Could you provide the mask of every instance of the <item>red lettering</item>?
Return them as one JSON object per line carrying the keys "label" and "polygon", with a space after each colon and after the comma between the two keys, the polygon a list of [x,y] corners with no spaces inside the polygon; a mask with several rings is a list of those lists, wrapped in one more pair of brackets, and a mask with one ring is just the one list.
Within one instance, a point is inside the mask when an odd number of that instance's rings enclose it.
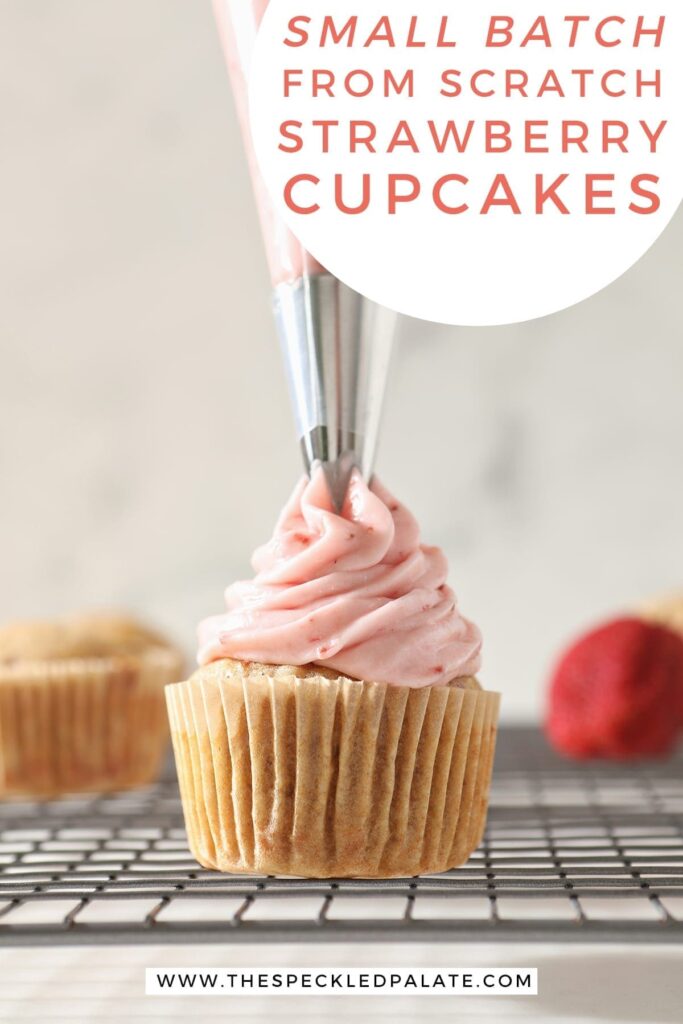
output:
{"label": "red lettering", "polygon": [[[408,203],[413,201],[419,197],[421,189],[420,182],[418,178],[412,175],[389,174],[389,188],[388,211],[390,215],[396,214],[399,203]],[[398,186],[402,183],[407,183],[410,187],[410,192],[399,193]]]}
{"label": "red lettering", "polygon": [[480,90],[478,86],[479,78],[485,76],[494,77],[494,71],[486,69],[481,69],[472,76],[471,83],[471,88],[474,94],[480,97],[485,98],[490,97],[495,95],[495,91],[492,87],[489,91]]}
{"label": "red lettering", "polygon": [[628,148],[626,144],[629,134],[629,126],[624,122],[616,121],[603,122],[602,141],[603,152],[608,153],[611,146],[616,146],[624,153],[628,152]]}
{"label": "red lettering", "polygon": [[409,147],[415,154],[420,152],[419,146],[407,121],[404,120],[399,122],[395,131],[387,147],[387,152],[392,153],[399,147]]}
{"label": "red lettering", "polygon": [[612,16],[603,19],[597,26],[595,32],[596,40],[599,45],[603,47],[613,47],[621,45],[621,38],[609,40],[605,38],[604,31],[605,27],[612,23],[617,23],[621,25],[625,25],[625,18],[618,16]]}
{"label": "red lettering", "polygon": [[298,16],[291,19],[288,24],[288,30],[296,38],[292,39],[287,37],[283,40],[284,44],[291,47],[300,47],[304,45],[308,42],[309,36],[307,30],[301,26],[310,24],[312,19],[307,16]]}
{"label": "red lettering", "polygon": [[[360,146],[365,146],[368,152],[375,153],[376,151],[373,143],[376,138],[377,131],[376,127],[372,122],[366,121],[352,121],[350,124],[350,151],[355,154]],[[366,129],[367,134],[363,136],[360,133],[362,129]]]}
{"label": "red lettering", "polygon": [[506,79],[506,95],[508,98],[512,96],[513,92],[519,92],[521,96],[526,98],[528,94],[526,90],[529,80],[529,76],[525,71],[518,69],[510,69],[507,74]]}
{"label": "red lettering", "polygon": [[343,185],[344,179],[342,174],[335,174],[335,202],[339,210],[343,213],[354,215],[360,214],[366,211],[369,207],[371,195],[370,174],[362,174],[362,197],[360,203],[354,207],[348,205],[344,202],[343,195]]}
{"label": "red lettering", "polygon": [[443,48],[453,48],[457,46],[456,41],[448,41],[446,37],[447,36],[448,22],[448,15],[442,17],[440,25],[440,29],[436,47]]}
{"label": "red lettering", "polygon": [[659,48],[662,42],[663,34],[666,22],[666,16],[659,17],[656,27],[647,29],[644,26],[645,20],[645,16],[639,16],[637,22],[634,40],[634,46],[639,46],[641,39],[645,36],[655,36],[654,47]]}
{"label": "red lettering", "polygon": [[387,42],[390,47],[395,47],[395,41],[391,25],[391,20],[389,16],[383,16],[379,21],[365,42],[364,46],[367,47],[376,42]]}
{"label": "red lettering", "polygon": [[651,130],[646,121],[640,120],[640,124],[644,132],[650,143],[650,151],[654,154],[657,150],[657,144],[661,135],[668,123],[668,121],[662,121],[654,132]]}
{"label": "red lettering", "polygon": [[634,213],[644,215],[655,213],[660,209],[661,201],[659,197],[656,193],[642,187],[642,182],[649,182],[655,185],[659,184],[659,177],[654,175],[646,174],[642,174],[635,177],[632,181],[632,190],[636,196],[649,200],[648,206],[640,206],[632,202],[629,206],[629,210]]}
{"label": "red lettering", "polygon": [[[510,208],[514,214],[519,215],[521,211],[507,178],[506,175],[500,174],[496,176],[488,193],[481,211],[482,214],[487,214],[493,206],[497,206]],[[497,194],[499,190],[503,192],[503,196],[498,197]]]}
{"label": "red lettering", "polygon": [[549,121],[527,121],[525,124],[525,153],[549,153],[549,146],[535,146],[534,143],[547,141],[547,133],[544,131],[535,131],[536,128],[548,128]]}
{"label": "red lettering", "polygon": [[587,94],[587,79],[595,74],[594,69],[573,69],[571,72],[572,75],[578,77],[579,81],[579,95],[581,98],[585,98]]}
{"label": "red lettering", "polygon": [[441,80],[443,88],[439,91],[441,95],[449,98],[461,95],[462,88],[459,81],[460,71],[455,69],[447,69],[442,73]]}
{"label": "red lettering", "polygon": [[334,18],[330,16],[325,16],[323,20],[320,43],[321,47],[327,46],[328,36],[333,44],[340,44],[344,39],[348,34],[346,45],[350,47],[354,44],[357,25],[357,16],[352,16],[342,28],[337,30]]}
{"label": "red lettering", "polygon": [[339,126],[339,121],[321,121],[320,120],[311,122],[313,127],[319,127],[322,129],[321,134],[322,152],[327,153],[329,152],[329,144],[330,128],[332,127]]}
{"label": "red lettering", "polygon": [[557,74],[554,70],[549,70],[542,81],[541,85],[538,92],[539,98],[548,92],[557,94],[560,98],[564,98],[565,94]]}
{"label": "red lettering", "polygon": [[[577,145],[582,153],[587,153],[589,148],[585,145],[589,132],[588,126],[585,122],[577,121],[565,121],[562,125],[562,152],[567,153],[571,145]],[[575,128],[578,129],[576,136],[570,130]]]}
{"label": "red lettering", "polygon": [[627,94],[625,89],[617,90],[611,89],[610,84],[612,78],[617,77],[623,80],[625,77],[625,72],[622,70],[612,70],[605,73],[602,77],[602,91],[607,95],[615,98],[622,97]]}
{"label": "red lettering", "polygon": [[431,120],[427,122],[437,153],[444,154],[448,141],[452,137],[458,153],[465,153],[476,122],[469,120],[465,133],[461,138],[454,121],[449,121],[441,137],[439,137],[436,127],[435,122]]}
{"label": "red lettering", "polygon": [[608,174],[586,174],[586,213],[589,215],[606,215],[615,214],[616,211],[614,207],[602,207],[596,206],[596,200],[603,198],[609,199],[613,197],[613,193],[612,189],[604,190],[595,189],[597,184],[603,182],[614,182],[614,175]]}
{"label": "red lettering", "polygon": [[296,87],[300,87],[302,84],[302,79],[299,77],[298,80],[294,80],[294,76],[301,76],[303,75],[303,71],[300,69],[286,69],[284,73],[284,96],[289,97],[291,93],[291,88]]}
{"label": "red lettering", "polygon": [[[512,30],[514,26],[514,19],[510,17],[493,16],[490,20],[489,25],[486,43],[486,47],[502,47],[510,45],[512,41]],[[496,41],[496,37],[502,37],[502,41]]]}
{"label": "red lettering", "polygon": [[312,72],[312,94],[315,99],[321,92],[333,98],[334,94],[333,88],[335,80],[335,75],[331,70],[325,69],[314,69]]}
{"label": "red lettering", "polygon": [[562,215],[568,215],[570,211],[557,194],[557,190],[568,177],[568,174],[562,174],[548,186],[544,188],[544,182],[543,175],[537,173],[536,178],[536,206],[535,210],[536,214],[541,214],[545,212],[543,208],[547,201],[551,201]]}
{"label": "red lettering", "polygon": [[[345,81],[345,88],[349,95],[357,98],[361,98],[365,97],[371,93],[373,88],[374,82],[371,74],[367,71],[363,69],[355,69],[347,74]],[[357,78],[362,84],[356,90],[354,87],[354,82]]]}
{"label": "red lettering", "polygon": [[427,46],[426,42],[417,40],[415,38],[418,23],[419,19],[418,16],[412,16],[411,19],[406,45],[409,48],[423,48]]}
{"label": "red lettering", "polygon": [[645,89],[654,89],[656,98],[661,98],[661,70],[656,70],[654,80],[647,81],[644,77],[642,70],[638,69],[636,73],[636,92],[638,99],[643,96]]}
{"label": "red lettering", "polygon": [[312,175],[306,174],[300,174],[290,179],[286,184],[284,190],[284,199],[287,206],[292,212],[302,215],[308,215],[317,212],[320,208],[319,204],[313,204],[307,207],[304,207],[296,203],[293,196],[293,190],[299,183],[307,181],[315,185],[320,184],[320,179]]}
{"label": "red lettering", "polygon": [[573,16],[567,16],[564,18],[565,22],[569,22],[572,26],[569,42],[569,47],[573,49],[576,45],[579,27],[581,23],[589,22],[591,16],[585,15],[575,15]]}
{"label": "red lettering", "polygon": [[390,85],[396,95],[401,95],[407,87],[409,97],[413,99],[414,93],[414,70],[408,69],[399,83],[392,71],[387,68],[384,78],[384,96],[388,98],[390,94]]}
{"label": "red lettering", "polygon": [[288,146],[281,142],[278,147],[282,151],[288,153],[295,153],[300,152],[303,147],[303,138],[293,129],[302,129],[303,123],[299,121],[285,121],[280,126],[280,134],[282,138],[294,144]]}
{"label": "red lettering", "polygon": [[468,184],[469,179],[463,176],[456,174],[449,174],[439,179],[436,183],[433,190],[433,195],[434,203],[441,212],[451,215],[457,215],[466,212],[469,208],[467,202],[457,206],[449,206],[443,199],[443,190],[446,185],[451,182],[456,182],[464,185]]}
{"label": "red lettering", "polygon": [[[508,121],[490,121],[486,123],[486,153],[508,152],[512,147],[512,142],[510,138],[511,126]],[[497,141],[501,145],[494,145]]]}
{"label": "red lettering", "polygon": [[552,44],[545,16],[539,16],[533,23],[531,28],[520,44],[522,48],[526,47],[530,42],[541,42],[549,49]]}

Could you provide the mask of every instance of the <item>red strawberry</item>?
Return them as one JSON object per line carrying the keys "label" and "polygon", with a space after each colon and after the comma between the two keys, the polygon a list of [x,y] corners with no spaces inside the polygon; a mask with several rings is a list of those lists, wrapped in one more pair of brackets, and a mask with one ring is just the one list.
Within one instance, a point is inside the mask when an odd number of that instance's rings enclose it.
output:
{"label": "red strawberry", "polygon": [[670,629],[633,618],[624,618],[610,622],[587,634],[567,650],[559,662],[551,679],[546,730],[549,740],[561,752],[577,758],[603,757],[624,760],[632,758],[665,755],[672,750],[683,727],[683,637]]}

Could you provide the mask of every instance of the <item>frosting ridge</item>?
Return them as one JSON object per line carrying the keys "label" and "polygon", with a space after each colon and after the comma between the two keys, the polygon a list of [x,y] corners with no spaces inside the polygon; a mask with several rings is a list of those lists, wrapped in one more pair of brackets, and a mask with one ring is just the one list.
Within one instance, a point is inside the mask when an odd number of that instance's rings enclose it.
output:
{"label": "frosting ridge", "polygon": [[322,470],[316,470],[311,480],[302,477],[278,520],[271,541],[256,550],[252,560],[254,579],[235,583],[226,589],[226,613],[206,619],[199,627],[199,664],[204,664],[225,657],[276,664],[319,664],[359,679],[413,687],[448,683],[458,677],[474,675],[480,667],[481,636],[477,627],[460,614],[453,592],[446,583],[448,564],[441,549],[421,544],[418,525],[413,515],[374,478],[370,486],[354,471],[341,515],[334,512]]}

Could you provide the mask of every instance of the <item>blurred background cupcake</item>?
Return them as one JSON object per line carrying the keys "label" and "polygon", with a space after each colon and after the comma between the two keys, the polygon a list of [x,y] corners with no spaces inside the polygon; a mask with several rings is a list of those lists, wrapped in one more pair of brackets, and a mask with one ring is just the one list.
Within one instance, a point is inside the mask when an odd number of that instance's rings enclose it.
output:
{"label": "blurred background cupcake", "polygon": [[146,784],[157,776],[168,741],[163,685],[182,677],[183,656],[168,640],[130,617],[112,614],[86,614],[49,621],[19,621],[0,627],[0,797],[19,793],[51,798],[64,792],[109,791]]}
{"label": "blurred background cupcake", "polygon": [[642,604],[638,610],[641,617],[648,621],[662,625],[679,632],[683,635],[683,590],[652,598]]}

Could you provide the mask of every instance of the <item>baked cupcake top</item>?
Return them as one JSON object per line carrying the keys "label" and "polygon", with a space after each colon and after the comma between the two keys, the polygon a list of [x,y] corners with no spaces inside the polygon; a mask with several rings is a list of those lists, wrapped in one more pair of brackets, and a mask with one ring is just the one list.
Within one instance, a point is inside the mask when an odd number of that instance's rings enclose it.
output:
{"label": "baked cupcake top", "polygon": [[422,544],[416,519],[375,478],[370,487],[354,471],[341,515],[334,511],[321,469],[310,479],[302,478],[277,522],[272,540],[253,555],[254,579],[233,584],[226,591],[227,613],[207,619],[199,626],[199,665],[228,657],[250,662],[296,666],[317,664],[353,678],[413,687],[448,683],[459,677],[474,677],[480,666],[481,636],[477,627],[460,613],[453,592],[446,582],[448,567],[442,550]]}
{"label": "baked cupcake top", "polygon": [[683,633],[683,591],[664,595],[650,600],[641,607],[640,613],[645,619],[668,627]]}
{"label": "baked cupcake top", "polygon": [[27,620],[12,622],[0,627],[0,666],[26,661],[68,660],[82,658],[100,658],[138,655],[152,648],[170,648],[168,642],[159,634],[128,616],[100,613],[57,618],[53,620]]}
{"label": "baked cupcake top", "polygon": [[[285,665],[274,665],[228,658],[223,658],[197,669],[191,678],[204,681],[213,674],[216,679],[235,678],[248,682],[270,680],[277,682],[288,682],[299,679],[312,680],[327,679],[331,681],[339,681],[343,684],[351,683],[360,684],[358,679],[345,676],[336,671],[320,665],[310,664],[301,666]],[[459,676],[448,685],[455,689],[482,691],[482,686],[474,676]]]}

